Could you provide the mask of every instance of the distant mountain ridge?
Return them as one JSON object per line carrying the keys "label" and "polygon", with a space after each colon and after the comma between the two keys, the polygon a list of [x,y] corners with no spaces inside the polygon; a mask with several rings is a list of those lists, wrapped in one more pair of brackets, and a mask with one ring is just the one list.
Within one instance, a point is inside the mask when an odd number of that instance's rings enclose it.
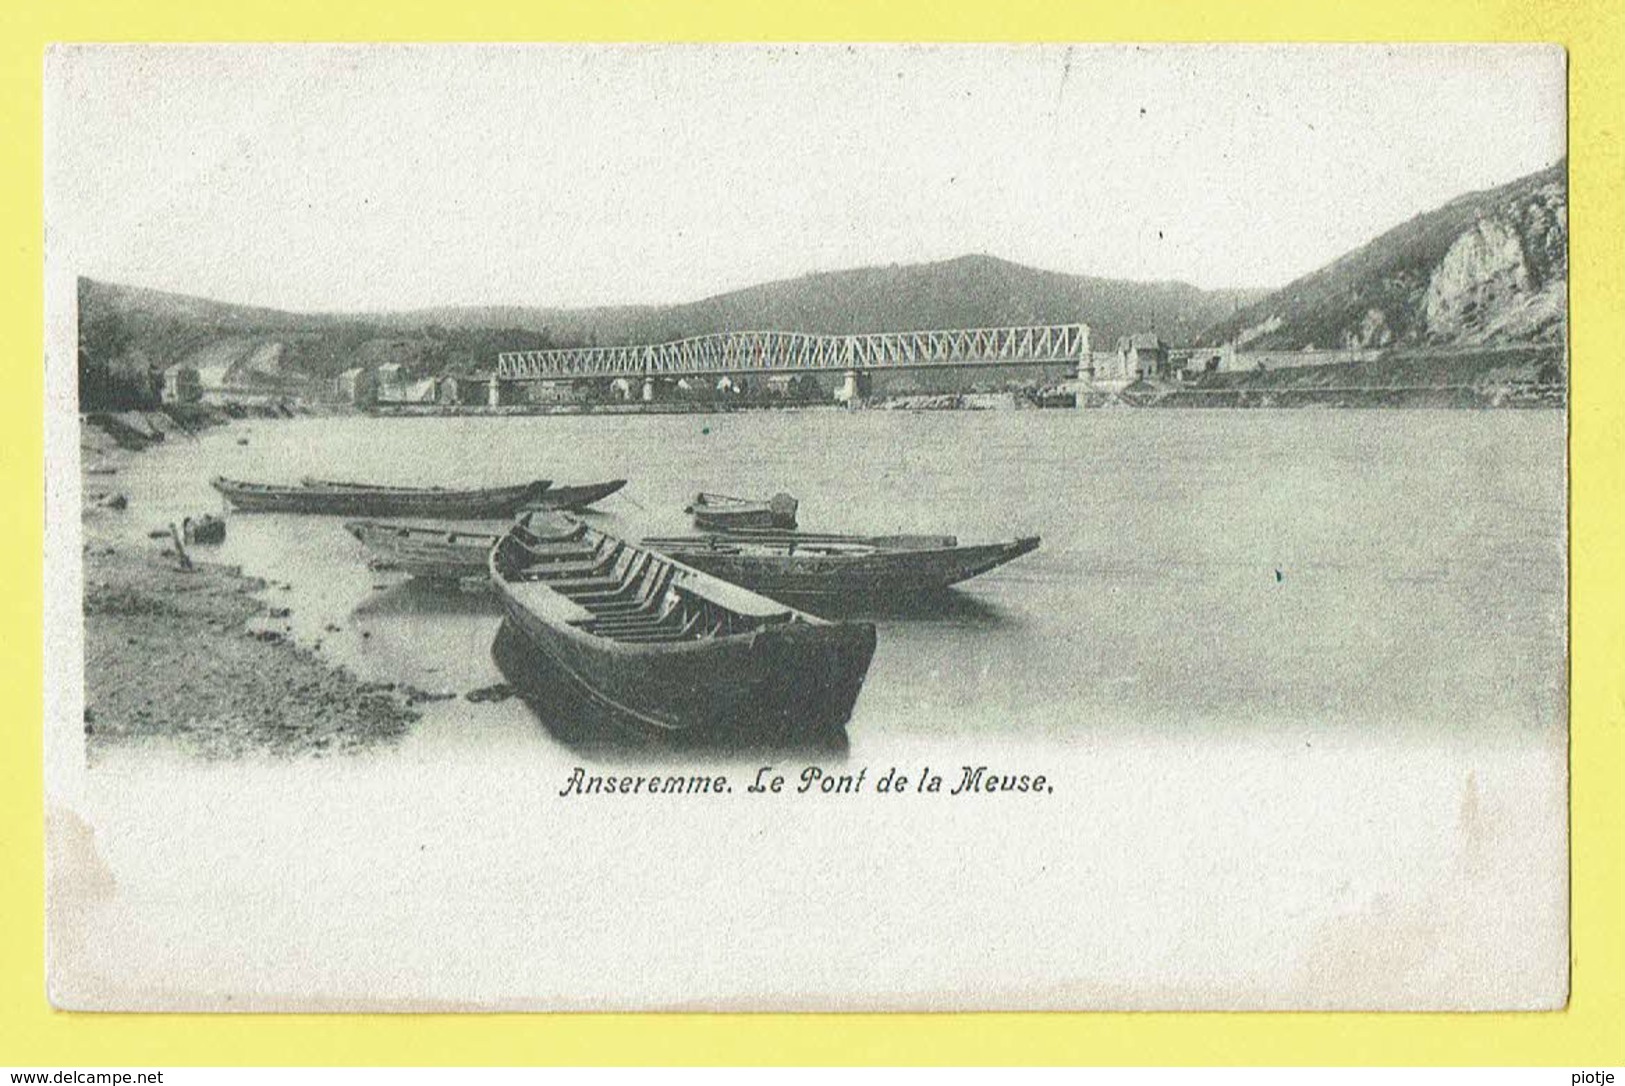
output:
{"label": "distant mountain ridge", "polygon": [[128,285],[80,280],[80,326],[116,323],[129,335],[115,338],[156,369],[182,360],[221,337],[263,336],[288,342],[287,369],[328,377],[363,357],[369,364],[393,359],[423,371],[490,367],[496,350],[560,344],[651,342],[723,331],[774,330],[837,333],[1053,323],[1089,322],[1097,349],[1110,346],[1120,335],[1154,328],[1169,340],[1184,341],[1264,292],[1255,290],[1205,291],[1185,283],[1114,280],[1040,270],[987,256],[970,256],[934,263],[861,268],[776,281],[675,305],[573,308],[508,306],[442,307],[379,313],[307,313],[240,305]]}
{"label": "distant mountain ridge", "polygon": [[1202,333],[1202,342],[1272,350],[1357,347],[1459,347],[1560,341],[1566,332],[1568,249],[1566,160],[1496,188],[1463,195],[1392,229],[1328,265],[1247,306]]}
{"label": "distant mountain ridge", "polygon": [[1089,323],[1097,348],[1133,331],[1157,330],[1166,338],[1182,342],[1266,292],[1242,289],[1203,290],[1186,283],[1116,280],[1041,270],[986,255],[971,255],[934,263],[878,266],[812,274],[743,288],[688,303],[572,309],[532,307],[448,307],[388,315],[388,323],[543,327],[566,339],[593,337],[600,343],[651,342],[724,331],[783,330],[832,334],[1029,324]]}

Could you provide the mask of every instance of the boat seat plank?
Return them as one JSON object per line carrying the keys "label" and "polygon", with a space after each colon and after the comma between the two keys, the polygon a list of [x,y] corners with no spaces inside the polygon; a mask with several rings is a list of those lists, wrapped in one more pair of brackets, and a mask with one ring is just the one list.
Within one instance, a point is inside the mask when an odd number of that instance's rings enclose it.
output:
{"label": "boat seat plank", "polygon": [[617,602],[627,602],[627,596],[636,586],[615,578],[591,582],[578,582],[568,585],[564,589],[571,597],[579,600],[585,604],[592,602],[612,603]]}
{"label": "boat seat plank", "polygon": [[645,576],[597,587],[587,586],[579,590],[570,589],[568,594],[584,603],[597,602],[608,604],[630,603],[639,604],[648,600],[654,595],[656,586],[649,583]]}
{"label": "boat seat plank", "polygon": [[622,544],[611,536],[601,536],[596,541],[583,530],[560,538],[552,536],[529,536],[525,538],[515,537],[515,543],[536,554],[545,554],[549,551],[564,550],[568,548],[581,548],[592,551],[608,550]]}
{"label": "boat seat plank", "polygon": [[571,595],[576,589],[587,591],[597,587],[612,586],[620,583],[619,579],[611,577],[592,578],[561,579],[549,575],[548,571],[544,569],[526,569],[520,579],[536,583],[545,583],[557,590]]}
{"label": "boat seat plank", "polygon": [[544,563],[526,570],[546,578],[565,590],[576,588],[587,590],[626,583],[631,575],[623,562],[606,558],[593,563],[584,563],[561,566],[554,566]]}
{"label": "boat seat plank", "polygon": [[674,626],[680,624],[674,620],[677,616],[674,611],[663,614],[601,617],[593,623],[594,629],[614,629],[657,628],[663,626]]}
{"label": "boat seat plank", "polygon": [[[602,562],[542,562],[527,568],[525,572],[561,582],[584,579],[599,579],[593,572],[604,568]],[[611,578],[618,581],[620,578]]]}
{"label": "boat seat plank", "polygon": [[[574,570],[564,569],[556,582],[564,591],[580,590],[590,592],[608,587],[623,587],[638,583],[647,564],[647,557],[640,557],[627,561],[619,558],[612,563],[602,561],[594,565]],[[589,574],[586,576],[575,576],[575,574]]]}
{"label": "boat seat plank", "polygon": [[[789,618],[792,611],[783,604],[745,589],[740,588],[725,580],[694,570],[688,570],[685,574],[689,583],[677,585],[677,590],[697,600],[708,599],[737,614],[765,621],[781,621]],[[704,593],[693,591],[702,588]]]}
{"label": "boat seat plank", "polygon": [[636,600],[622,603],[603,603],[589,608],[607,619],[627,619],[654,615],[660,608],[660,601],[653,599],[645,601]]}
{"label": "boat seat plank", "polygon": [[653,613],[653,609],[649,604],[636,601],[628,602],[601,602],[587,601],[582,604],[602,618],[624,618],[641,616]]}
{"label": "boat seat plank", "polygon": [[691,632],[684,632],[677,629],[667,633],[630,635],[624,636],[616,634],[609,635],[612,640],[628,644],[644,644],[677,643],[699,639]]}
{"label": "boat seat plank", "polygon": [[[659,601],[668,599],[667,588],[671,575],[663,569],[625,586],[626,591],[618,590],[608,594],[598,593],[593,598],[599,599],[607,608],[614,609],[642,610],[656,606]],[[675,597],[670,597],[671,606],[677,602]]]}
{"label": "boat seat plank", "polygon": [[521,544],[521,548],[525,554],[539,562],[562,562],[572,560],[587,560],[595,557],[598,551],[594,548],[585,548],[575,545],[536,547],[527,547]]}
{"label": "boat seat plank", "polygon": [[530,547],[539,544],[563,542],[583,538],[589,530],[585,524],[571,520],[568,527],[547,523],[557,519],[556,514],[543,514],[526,518],[524,522],[515,525],[515,540]]}
{"label": "boat seat plank", "polygon": [[680,631],[681,625],[663,624],[642,625],[633,627],[622,627],[602,628],[595,624],[581,627],[596,635],[620,639],[624,637],[671,634]]}
{"label": "boat seat plank", "polygon": [[592,621],[595,616],[575,602],[551,589],[544,584],[529,582],[510,583],[510,589],[523,606],[545,620],[579,625]]}

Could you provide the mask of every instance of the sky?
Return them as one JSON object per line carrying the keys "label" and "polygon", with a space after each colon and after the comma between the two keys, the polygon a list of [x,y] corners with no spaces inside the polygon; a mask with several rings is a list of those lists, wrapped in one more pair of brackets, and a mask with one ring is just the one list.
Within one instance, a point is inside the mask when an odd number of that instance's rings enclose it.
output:
{"label": "sky", "polygon": [[1278,287],[1449,198],[1537,171],[1565,154],[1564,54],[1554,46],[77,46],[56,48],[46,61],[46,259],[61,271],[244,303],[305,310],[402,309],[437,305],[675,303],[807,272],[988,254],[1050,270],[1117,278],[1184,281],[1203,287]]}

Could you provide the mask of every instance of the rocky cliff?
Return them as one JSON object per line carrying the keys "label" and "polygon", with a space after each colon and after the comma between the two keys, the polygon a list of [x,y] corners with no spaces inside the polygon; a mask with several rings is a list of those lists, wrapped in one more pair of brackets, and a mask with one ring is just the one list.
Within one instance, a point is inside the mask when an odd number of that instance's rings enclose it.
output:
{"label": "rocky cliff", "polygon": [[1203,343],[1231,342],[1257,349],[1365,347],[1469,346],[1560,341],[1564,334],[1567,300],[1567,213],[1566,161],[1493,190],[1465,195],[1392,229],[1356,251],[1262,299],[1204,332]]}

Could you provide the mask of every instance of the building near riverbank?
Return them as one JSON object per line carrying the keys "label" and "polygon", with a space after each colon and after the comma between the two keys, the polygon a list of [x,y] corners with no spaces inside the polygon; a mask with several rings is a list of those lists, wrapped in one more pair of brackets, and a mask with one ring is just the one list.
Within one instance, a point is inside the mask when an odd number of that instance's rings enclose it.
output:
{"label": "building near riverbank", "polygon": [[395,402],[410,403],[435,403],[438,399],[438,382],[433,378],[426,378],[397,387]]}
{"label": "building near riverbank", "polygon": [[274,403],[302,398],[311,391],[310,379],[302,373],[282,368],[283,344],[274,343],[257,343],[245,349],[239,347],[230,352],[198,352],[220,359],[209,365],[197,367],[200,401],[213,405]]}
{"label": "building near riverbank", "polygon": [[390,363],[376,367],[375,403],[436,403],[440,397],[438,380],[432,377],[411,380],[403,364]]}
{"label": "building near riverbank", "polygon": [[199,373],[196,368],[183,362],[172,365],[163,370],[160,397],[162,402],[167,404],[196,403],[202,399],[202,387]]}
{"label": "building near riverbank", "polygon": [[1162,377],[1170,375],[1170,347],[1156,332],[1129,334],[1120,338],[1117,344],[1117,368],[1121,375],[1131,380]]}
{"label": "building near riverbank", "polygon": [[357,406],[368,406],[375,402],[377,389],[375,372],[367,367],[354,367],[341,373],[335,380],[335,396],[342,401]]}
{"label": "building near riverbank", "polygon": [[1376,361],[1389,352],[1382,348],[1362,348],[1318,349],[1311,347],[1297,350],[1244,350],[1232,351],[1229,357],[1233,364],[1229,369],[1221,369],[1221,372],[1254,372],[1262,370],[1291,369],[1351,364]]}
{"label": "building near riverbank", "polygon": [[527,402],[542,404],[561,404],[577,402],[583,398],[576,382],[566,380],[536,382],[524,391]]}
{"label": "building near riverbank", "polygon": [[1115,392],[1138,381],[1192,383],[1214,374],[1253,373],[1373,362],[1386,353],[1380,348],[1315,349],[1260,351],[1239,350],[1233,343],[1206,347],[1169,345],[1155,333],[1138,333],[1120,338],[1114,351],[1092,353],[1080,370],[1074,389]]}
{"label": "building near riverbank", "polygon": [[456,405],[464,402],[463,398],[468,384],[468,378],[453,374],[448,374],[439,378],[436,385],[436,402],[445,405]]}

